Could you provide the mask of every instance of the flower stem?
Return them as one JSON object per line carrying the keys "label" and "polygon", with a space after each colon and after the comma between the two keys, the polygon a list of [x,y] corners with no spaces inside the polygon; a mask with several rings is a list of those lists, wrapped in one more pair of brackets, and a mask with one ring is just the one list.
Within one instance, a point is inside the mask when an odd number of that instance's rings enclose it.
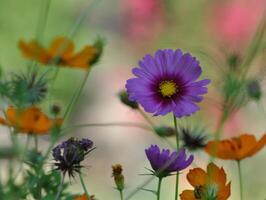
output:
{"label": "flower stem", "polygon": [[162,178],[159,178],[158,186],[157,191],[157,200],[160,200],[160,196],[161,188]]}
{"label": "flower stem", "polygon": [[144,119],[148,122],[153,129],[155,129],[156,126],[155,125],[145,113],[144,111],[139,108],[138,109],[139,113],[141,114]]}
{"label": "flower stem", "polygon": [[79,176],[81,184],[83,188],[85,194],[87,195],[88,199],[90,199],[90,196],[86,187],[83,177],[81,173],[79,173]]}
{"label": "flower stem", "polygon": [[77,91],[72,97],[69,104],[68,105],[63,118],[66,120],[70,112],[71,112],[74,105],[76,103],[80,96],[87,81],[90,71],[90,68],[86,73],[85,77],[84,77],[83,81]]}
{"label": "flower stem", "polygon": [[35,150],[38,151],[38,138],[35,134],[34,137]]}
{"label": "flower stem", "polygon": [[63,187],[65,177],[65,173],[63,173],[63,175],[61,179],[60,185],[59,185],[55,200],[59,200],[60,198],[60,197]]}
{"label": "flower stem", "polygon": [[[215,132],[214,137],[214,141],[218,142],[220,139],[222,135],[225,123],[228,117],[229,116],[225,113],[227,112],[224,112],[221,117],[218,123],[218,125]],[[210,156],[208,164],[209,163],[214,162],[216,153],[217,153],[217,147],[215,144],[215,146],[212,151],[213,151],[213,155]]]}
{"label": "flower stem", "polygon": [[123,200],[124,199],[123,196],[123,191],[121,190],[119,190],[120,195],[120,199]]}
{"label": "flower stem", "polygon": [[[177,127],[177,121],[175,116],[173,113],[174,124],[176,136],[176,147],[178,153],[179,150],[179,135]],[[177,173],[176,176],[176,181],[175,196],[175,200],[178,200],[178,196],[179,180],[179,173]]]}
{"label": "flower stem", "polygon": [[240,161],[237,161],[238,168],[239,182],[240,200],[243,200],[243,183],[242,178],[241,165]]}

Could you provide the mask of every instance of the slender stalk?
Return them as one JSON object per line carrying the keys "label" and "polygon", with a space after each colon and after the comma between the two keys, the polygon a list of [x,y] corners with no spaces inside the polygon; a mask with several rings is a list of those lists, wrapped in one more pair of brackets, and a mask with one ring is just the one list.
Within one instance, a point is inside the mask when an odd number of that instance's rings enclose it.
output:
{"label": "slender stalk", "polygon": [[161,188],[162,178],[159,178],[158,186],[157,191],[157,200],[160,200],[160,196]]}
{"label": "slender stalk", "polygon": [[241,165],[240,161],[237,161],[238,169],[239,183],[239,188],[240,196],[240,200],[243,200],[243,183],[242,178]]}
{"label": "slender stalk", "polygon": [[89,69],[86,73],[85,78],[84,77],[83,81],[75,94],[73,95],[71,100],[67,107],[66,112],[65,110],[64,117],[62,118],[67,119],[68,116],[70,112],[71,112],[74,105],[79,98],[87,81],[90,71]]}
{"label": "slender stalk", "polygon": [[139,112],[143,117],[150,125],[154,130],[156,126],[155,125],[145,113],[144,111],[139,108],[138,109]]}
{"label": "slender stalk", "polygon": [[259,110],[263,115],[264,119],[266,119],[266,110],[265,109],[262,101],[258,101],[257,104]]}
{"label": "slender stalk", "polygon": [[[221,138],[225,123],[228,117],[229,116],[225,113],[223,113],[218,123],[218,125],[216,129],[214,137],[214,141],[216,141],[216,142],[220,140],[220,138]],[[213,149],[213,153],[214,151],[213,156],[212,154],[209,158],[209,162],[208,163],[214,162],[216,153],[217,153],[217,147],[216,145]]]}
{"label": "slender stalk", "polygon": [[14,180],[16,180],[16,179],[19,175],[23,167],[23,163],[26,155],[30,140],[31,136],[29,135],[27,135],[26,144],[25,142],[25,147],[24,147],[21,159],[20,165],[18,170],[14,176]]}
{"label": "slender stalk", "polygon": [[121,190],[119,190],[120,195],[120,199],[123,200],[124,199],[123,196],[123,191]]}
{"label": "slender stalk", "polygon": [[[175,116],[173,113],[174,124],[176,135],[176,147],[178,153],[179,150],[179,135],[177,127],[177,121]],[[178,196],[179,184],[179,173],[177,173],[176,176],[176,181],[175,196],[175,200],[178,200]]]}
{"label": "slender stalk", "polygon": [[38,20],[38,22],[36,30],[36,39],[37,41],[41,41],[44,34],[47,23],[48,15],[50,7],[51,1],[52,0],[45,0],[47,1],[42,1],[41,7],[40,10],[40,14]]}
{"label": "slender stalk", "polygon": [[38,151],[38,139],[37,135],[32,136],[34,137],[34,140],[35,150]]}
{"label": "slender stalk", "polygon": [[114,126],[125,127],[133,127],[143,129],[149,131],[153,131],[153,129],[149,128],[149,127],[139,123],[129,122],[111,122],[109,123],[95,123],[85,124],[75,125],[68,127],[63,128],[61,132],[63,133],[67,131],[79,128],[97,127],[110,127]]}
{"label": "slender stalk", "polygon": [[63,175],[61,179],[60,185],[59,185],[55,200],[59,200],[60,198],[60,197],[63,187],[65,177],[65,173],[63,173]]}
{"label": "slender stalk", "polygon": [[86,187],[83,177],[81,173],[79,173],[79,176],[81,184],[83,188],[85,194],[87,195],[88,199],[90,199],[90,196]]}

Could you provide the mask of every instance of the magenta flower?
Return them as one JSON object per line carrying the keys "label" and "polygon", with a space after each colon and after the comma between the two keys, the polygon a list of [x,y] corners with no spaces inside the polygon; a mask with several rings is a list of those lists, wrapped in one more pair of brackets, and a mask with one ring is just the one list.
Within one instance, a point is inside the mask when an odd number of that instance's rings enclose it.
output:
{"label": "magenta flower", "polygon": [[159,147],[156,145],[152,145],[147,149],[145,150],[146,154],[147,157],[154,171],[154,174],[159,177],[165,177],[169,175],[173,172],[178,172],[186,168],[192,163],[194,158],[193,155],[190,155],[187,160],[187,156],[184,148],[181,148],[178,152],[178,153],[174,151],[170,155],[170,150],[166,149],[162,149],[162,151],[160,151]]}
{"label": "magenta flower", "polygon": [[184,54],[180,49],[174,50],[167,49],[165,50],[158,50],[154,57],[150,55],[146,55],[139,63],[140,68],[134,68],[132,71],[136,78],[132,78],[127,81],[126,86],[130,101],[136,101],[143,107],[146,112],[152,113],[155,115],[164,115],[172,111],[176,117],[180,118],[184,116],[188,116],[201,109],[195,104],[202,101],[203,97],[202,95],[208,91],[205,86],[209,84],[211,80],[205,79],[200,81],[196,81],[202,73],[202,71],[198,61],[188,53]]}

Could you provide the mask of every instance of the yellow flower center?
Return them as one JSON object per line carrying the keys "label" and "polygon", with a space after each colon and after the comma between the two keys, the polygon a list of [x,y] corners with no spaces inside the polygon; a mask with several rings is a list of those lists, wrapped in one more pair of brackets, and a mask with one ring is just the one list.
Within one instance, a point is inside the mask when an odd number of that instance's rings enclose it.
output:
{"label": "yellow flower center", "polygon": [[170,97],[177,93],[178,92],[178,88],[176,84],[176,83],[171,80],[166,80],[168,81],[162,81],[159,86],[159,91],[163,97]]}

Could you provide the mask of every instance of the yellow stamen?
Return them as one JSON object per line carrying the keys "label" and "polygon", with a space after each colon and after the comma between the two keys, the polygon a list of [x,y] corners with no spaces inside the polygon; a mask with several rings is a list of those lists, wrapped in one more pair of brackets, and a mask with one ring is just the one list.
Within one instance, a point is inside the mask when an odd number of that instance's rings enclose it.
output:
{"label": "yellow stamen", "polygon": [[162,81],[159,86],[159,91],[163,97],[170,97],[177,93],[178,92],[178,88],[176,84],[176,83],[171,80],[167,81],[169,80],[165,81]]}

